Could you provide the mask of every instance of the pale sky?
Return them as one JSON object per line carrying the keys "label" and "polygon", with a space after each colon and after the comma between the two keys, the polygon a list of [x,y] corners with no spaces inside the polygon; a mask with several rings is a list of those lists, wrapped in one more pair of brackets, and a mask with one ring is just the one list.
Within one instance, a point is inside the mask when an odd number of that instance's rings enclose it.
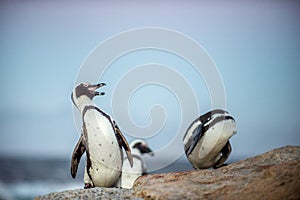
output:
{"label": "pale sky", "polygon": [[[298,114],[300,103],[299,85],[300,59],[300,26],[298,21],[300,13],[300,4],[295,1],[253,1],[249,2],[229,1],[225,2],[171,1],[144,1],[116,2],[100,1],[87,3],[62,1],[0,1],[0,81],[1,87],[0,122],[0,155],[69,157],[79,136],[73,118],[73,109],[70,95],[80,68],[91,52],[101,43],[122,32],[142,27],[159,27],[177,31],[191,38],[203,47],[215,64],[223,82],[225,90],[227,109],[236,119],[239,132],[230,140],[233,147],[232,157],[245,157],[258,154],[283,145],[300,145],[300,128]],[[107,83],[107,87],[103,88],[107,95],[94,99],[97,105],[111,115],[115,112],[112,101],[125,101],[112,99],[116,83],[129,71],[138,66],[149,63],[168,65],[170,69],[180,73],[194,90],[199,105],[194,109],[198,116],[210,109],[210,97],[202,77],[196,74],[192,67],[178,56],[162,51],[150,49],[125,55],[114,62],[99,81]],[[154,105],[163,105],[162,116],[163,125],[155,137],[146,138],[153,150],[161,149],[175,136],[180,118],[179,99],[169,90],[156,84],[149,84],[132,94],[128,107],[132,122],[142,127],[152,123],[148,110]],[[131,140],[130,133],[124,132],[127,138]],[[113,116],[116,121],[123,121],[117,116]],[[145,131],[141,136],[152,134]],[[192,117],[185,122],[194,121]],[[151,73],[147,78],[151,79]]]}

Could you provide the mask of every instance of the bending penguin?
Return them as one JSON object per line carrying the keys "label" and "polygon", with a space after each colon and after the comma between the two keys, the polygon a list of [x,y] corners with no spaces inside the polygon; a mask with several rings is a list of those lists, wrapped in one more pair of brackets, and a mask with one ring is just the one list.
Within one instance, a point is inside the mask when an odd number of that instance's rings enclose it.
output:
{"label": "bending penguin", "polygon": [[227,164],[224,164],[230,154],[232,149],[229,140],[237,131],[236,123],[233,117],[226,111],[220,109],[216,109],[204,114],[198,118],[194,121],[192,123],[187,130],[183,139],[185,152],[188,159],[195,169],[203,169],[212,167],[217,168]]}
{"label": "bending penguin", "polygon": [[104,95],[104,92],[97,92],[96,89],[106,85],[103,83],[92,85],[89,83],[81,83],[74,88],[71,97],[74,104],[79,110],[82,116],[82,133],[76,145],[72,155],[71,164],[71,175],[75,179],[81,156],[86,152],[86,164],[84,176],[84,188],[89,188],[98,186],[101,187],[109,187],[114,186],[121,174],[123,159],[123,155],[122,146],[126,152],[130,164],[132,167],[133,161],[130,149],[128,143],[113,119],[107,114],[94,105],[93,98],[98,95]]}
{"label": "bending penguin", "polygon": [[122,174],[118,182],[117,186],[130,189],[133,185],[135,180],[142,175],[146,174],[146,165],[144,160],[142,157],[143,155],[148,154],[152,156],[155,155],[144,140],[136,139],[130,143],[133,159],[133,167],[130,167],[130,162],[128,158],[125,158],[123,163]]}

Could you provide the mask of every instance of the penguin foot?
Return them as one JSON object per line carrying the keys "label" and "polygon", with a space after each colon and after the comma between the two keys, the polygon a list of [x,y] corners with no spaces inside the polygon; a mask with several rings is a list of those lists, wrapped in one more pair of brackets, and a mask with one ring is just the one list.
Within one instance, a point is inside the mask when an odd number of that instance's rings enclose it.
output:
{"label": "penguin foot", "polygon": [[88,183],[85,183],[84,185],[84,189],[86,189],[93,188],[92,184]]}
{"label": "penguin foot", "polygon": [[217,169],[228,165],[227,163],[223,163],[223,164],[216,166],[217,165],[213,166],[213,169]]}

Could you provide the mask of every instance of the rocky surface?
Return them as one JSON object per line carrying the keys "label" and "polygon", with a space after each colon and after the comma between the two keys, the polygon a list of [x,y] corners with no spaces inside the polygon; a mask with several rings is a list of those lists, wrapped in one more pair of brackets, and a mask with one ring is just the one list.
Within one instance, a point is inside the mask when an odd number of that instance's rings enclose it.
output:
{"label": "rocky surface", "polygon": [[149,175],[144,176],[137,179],[132,190],[115,188],[95,188],[86,190],[82,189],[65,191],[57,193],[52,193],[47,195],[36,197],[36,199],[140,199],[138,198],[147,199],[300,199],[300,147],[291,146],[287,146],[282,148],[276,149],[260,155],[222,167],[218,169],[196,170],[182,172],[161,174]]}
{"label": "rocky surface", "polygon": [[76,199],[92,199],[90,200],[99,199],[141,199],[143,198],[134,197],[133,194],[132,190],[127,189],[115,188],[102,188],[98,187],[96,188],[89,189],[85,189],[67,190],[62,192],[52,193],[43,196],[39,196],[34,199],[37,200],[42,200],[46,199],[53,200]]}
{"label": "rocky surface", "polygon": [[151,175],[140,177],[134,184],[134,195],[147,199],[273,199],[300,199],[300,147],[287,146],[282,148],[276,149],[258,156],[234,163],[230,165],[214,170],[212,169],[163,174]]}

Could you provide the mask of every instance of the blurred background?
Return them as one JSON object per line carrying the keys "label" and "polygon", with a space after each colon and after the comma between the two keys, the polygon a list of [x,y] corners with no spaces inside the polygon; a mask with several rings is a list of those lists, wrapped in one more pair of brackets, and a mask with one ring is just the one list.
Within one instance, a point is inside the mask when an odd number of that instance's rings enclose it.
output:
{"label": "blurred background", "polygon": [[[300,3],[296,1],[253,1],[249,2],[231,1],[222,2],[180,1],[138,1],[122,2],[94,1],[86,3],[78,1],[0,1],[0,89],[1,93],[0,118],[0,199],[30,199],[36,195],[62,190],[82,187],[83,164],[80,166],[78,177],[74,180],[70,177],[69,167],[70,157],[79,136],[73,117],[74,113],[70,97],[80,67],[91,51],[100,43],[112,36],[121,32],[140,27],[161,27],[178,31],[192,38],[205,49],[217,67],[225,87],[227,108],[237,121],[238,132],[231,140],[233,151],[228,162],[232,162],[265,152],[271,149],[287,145],[300,145],[300,128],[298,114],[300,103],[299,85],[300,63],[300,25],[298,21],[300,17]],[[150,86],[143,92],[134,94],[131,101],[145,104],[130,105],[132,120],[142,126],[149,123],[148,108],[155,103],[167,104],[166,130],[161,130],[158,138],[148,141],[150,147],[154,150],[161,147],[176,128],[177,112],[171,114],[169,110],[177,109],[176,99],[168,92],[159,87]],[[115,80],[122,76],[122,70],[116,67],[106,73],[100,81],[108,83],[107,87],[103,89],[108,95],[95,100],[96,104],[108,113],[113,115],[109,98]],[[201,77],[193,77],[190,82],[194,89],[198,80],[200,89],[196,93],[199,100],[199,116],[210,109],[209,95]],[[178,60],[160,52],[145,52],[149,56],[144,62],[163,62],[168,61],[170,66]],[[187,170],[192,168],[183,155],[175,164],[158,172]],[[118,61],[115,65],[124,63],[136,65],[135,60],[139,54]],[[149,91],[157,92],[159,99],[149,98]],[[187,80],[193,72],[189,67],[185,68]],[[160,162],[153,158],[152,162]]]}

